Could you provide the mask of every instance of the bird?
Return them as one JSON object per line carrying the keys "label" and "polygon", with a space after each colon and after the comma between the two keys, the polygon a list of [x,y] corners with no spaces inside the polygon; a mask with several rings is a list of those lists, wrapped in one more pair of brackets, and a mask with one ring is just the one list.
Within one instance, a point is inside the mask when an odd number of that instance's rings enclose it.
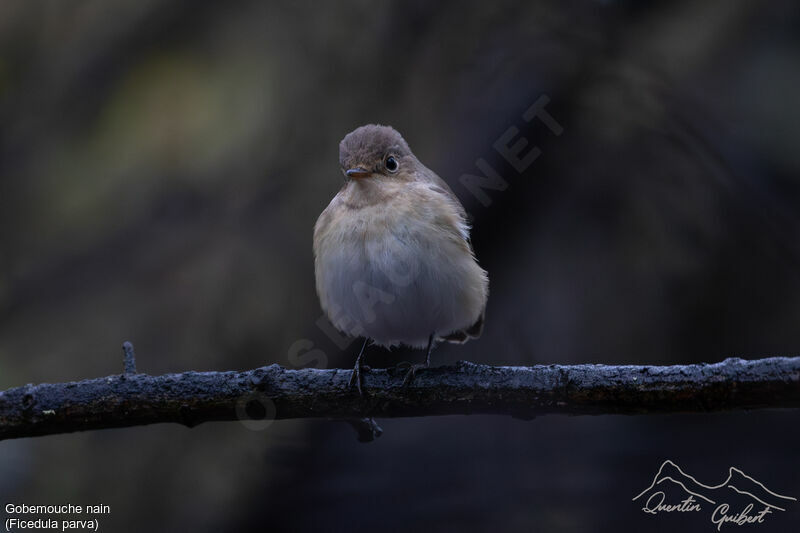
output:
{"label": "bird", "polygon": [[369,124],[357,128],[343,138],[339,146],[339,164],[344,177],[344,184],[315,222],[313,242],[316,289],[323,312],[338,330],[351,337],[365,337],[347,387],[355,386],[362,395],[361,375],[366,347],[370,343],[388,348],[399,345],[426,350],[425,363],[411,365],[402,384],[409,386],[418,370],[429,367],[432,349],[439,342],[463,343],[482,334],[489,289],[488,273],[478,264],[470,239],[470,228],[464,207],[445,181],[420,162],[400,133],[389,125]]}

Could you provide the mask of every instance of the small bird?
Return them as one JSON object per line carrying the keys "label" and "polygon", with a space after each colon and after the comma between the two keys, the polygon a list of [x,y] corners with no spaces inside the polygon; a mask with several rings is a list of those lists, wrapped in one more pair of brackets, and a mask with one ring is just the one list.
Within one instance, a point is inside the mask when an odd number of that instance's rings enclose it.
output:
{"label": "small bird", "polygon": [[416,348],[426,348],[425,364],[411,365],[403,384],[410,384],[417,370],[429,366],[431,351],[437,341],[462,343],[481,334],[488,295],[488,274],[478,265],[469,238],[469,227],[464,208],[448,185],[416,158],[399,132],[388,126],[370,124],[360,127],[346,135],[339,145],[339,163],[345,178],[342,188],[318,218],[314,231],[314,245],[316,289],[324,312],[336,328],[348,335],[365,338],[348,385],[356,384],[361,394],[361,374],[364,352],[368,342],[387,347],[401,344]]}

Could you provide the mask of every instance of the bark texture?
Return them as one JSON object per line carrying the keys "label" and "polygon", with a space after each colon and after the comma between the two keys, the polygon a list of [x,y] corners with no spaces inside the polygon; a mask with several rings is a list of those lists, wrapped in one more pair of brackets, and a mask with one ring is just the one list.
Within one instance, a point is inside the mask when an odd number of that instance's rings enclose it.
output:
{"label": "bark texture", "polygon": [[452,366],[420,370],[411,386],[402,387],[404,369],[374,369],[363,374],[364,396],[347,386],[352,371],[336,369],[288,369],[275,365],[239,372],[191,372],[153,376],[135,373],[131,354],[125,374],[68,383],[28,385],[0,392],[0,440],[69,432],[170,422],[191,426],[208,421],[240,420],[245,424],[265,424],[265,420],[318,417],[345,419],[357,426],[364,441],[381,433],[371,418],[471,414],[501,414],[526,419],[545,414],[630,414],[720,411],[742,409],[800,407],[800,357],[745,360],[735,358],[712,364],[661,366],[556,365],[523,367],[500,367],[462,362]]}

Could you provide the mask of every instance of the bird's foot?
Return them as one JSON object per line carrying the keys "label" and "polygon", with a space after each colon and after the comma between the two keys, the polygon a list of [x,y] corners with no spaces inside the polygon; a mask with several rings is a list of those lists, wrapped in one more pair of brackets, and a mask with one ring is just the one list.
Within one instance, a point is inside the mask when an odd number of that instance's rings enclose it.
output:
{"label": "bird's foot", "polygon": [[348,384],[348,388],[353,388],[354,384],[358,391],[359,395],[363,395],[362,388],[362,373],[367,373],[372,369],[366,365],[362,365],[357,363],[354,367]]}
{"label": "bird's foot", "polygon": [[352,388],[354,384],[356,385],[359,395],[363,395],[362,388],[362,371],[365,372],[369,371],[369,367],[363,364],[364,358],[364,353],[366,348],[369,343],[369,339],[366,337],[363,343],[355,362],[354,369],[348,384],[348,388]]}
{"label": "bird's foot", "polygon": [[418,370],[429,368],[429,364],[424,363],[422,364],[408,364],[409,368],[403,381],[402,386],[406,387],[410,386],[414,379]]}

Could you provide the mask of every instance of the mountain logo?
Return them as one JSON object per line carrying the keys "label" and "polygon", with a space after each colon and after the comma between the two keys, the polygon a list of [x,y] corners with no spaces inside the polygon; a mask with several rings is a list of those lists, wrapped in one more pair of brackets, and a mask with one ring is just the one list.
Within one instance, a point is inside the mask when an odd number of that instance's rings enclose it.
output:
{"label": "mountain logo", "polygon": [[700,513],[707,511],[710,515],[711,522],[716,525],[719,532],[724,524],[731,524],[739,526],[764,523],[768,516],[776,512],[784,512],[793,502],[797,502],[796,498],[776,493],[738,468],[730,467],[726,480],[717,485],[705,485],[692,476],[683,471],[677,464],[670,460],[666,460],[662,464],[650,485],[631,500],[643,503],[642,512],[652,515],[664,513]]}

